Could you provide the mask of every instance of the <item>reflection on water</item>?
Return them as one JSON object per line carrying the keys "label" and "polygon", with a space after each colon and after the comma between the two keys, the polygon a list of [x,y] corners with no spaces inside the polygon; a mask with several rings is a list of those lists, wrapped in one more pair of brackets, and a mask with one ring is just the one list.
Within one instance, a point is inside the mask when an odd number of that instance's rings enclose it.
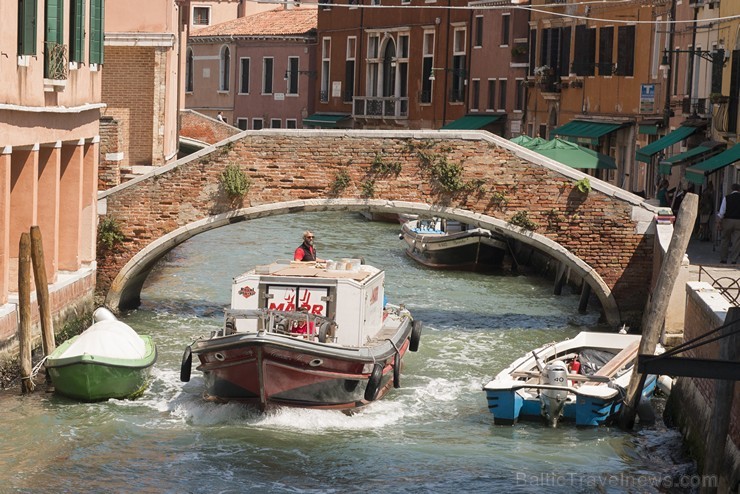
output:
{"label": "reflection on water", "polygon": [[[659,492],[650,484],[636,491],[637,482],[666,474],[690,472],[692,465],[680,456],[680,436],[660,425],[628,434],[614,428],[580,429],[569,426],[553,429],[527,422],[513,427],[492,425],[481,385],[516,358],[531,349],[597,327],[598,313],[577,314],[578,294],[553,295],[551,282],[535,278],[430,271],[405,258],[398,225],[366,222],[356,215],[333,213],[306,213],[248,221],[202,234],[171,252],[151,274],[142,293],[142,307],[125,315],[125,321],[141,333],[154,336],[160,354],[149,390],[138,400],[83,404],[40,392],[24,398],[11,391],[0,394],[3,426],[0,430],[0,488],[28,492],[332,492],[383,491],[406,492],[540,492]],[[366,262],[385,268],[388,301],[405,303],[424,324],[420,352],[407,356],[400,390],[350,416],[334,411],[282,409],[264,415],[238,405],[218,405],[202,400],[203,380],[196,369],[190,383],[178,382],[183,347],[221,325],[222,310],[229,302],[230,279],[255,265],[290,256],[308,227],[316,233],[319,255],[324,258],[364,257]],[[622,482],[608,482],[618,476]]]}

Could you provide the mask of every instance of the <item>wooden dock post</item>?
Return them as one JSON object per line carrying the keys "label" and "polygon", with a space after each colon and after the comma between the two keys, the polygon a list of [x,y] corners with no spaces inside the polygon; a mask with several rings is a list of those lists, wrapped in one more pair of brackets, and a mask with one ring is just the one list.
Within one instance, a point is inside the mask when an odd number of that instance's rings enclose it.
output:
{"label": "wooden dock post", "polygon": [[565,284],[566,280],[567,266],[561,262],[558,267],[554,287],[554,295],[561,295],[563,286]]}
{"label": "wooden dock post", "polygon": [[[734,380],[717,379],[714,386],[714,401],[705,452],[704,467],[702,473],[705,478],[712,478],[719,479],[725,459],[725,448],[729,429],[735,384]],[[722,330],[722,335],[727,337],[719,341],[720,352],[719,359],[727,361],[736,362],[740,356],[740,338],[738,334],[732,334],[740,325],[740,307],[731,307],[727,313],[724,323],[729,325]],[[711,486],[702,486],[700,494],[713,494],[718,492],[718,483]],[[736,322],[736,324],[728,324],[732,322]]]}
{"label": "wooden dock post", "polygon": [[32,392],[35,387],[31,376],[32,372],[31,317],[31,244],[29,233],[25,232],[20,236],[19,247],[18,286],[19,302],[19,344],[21,379],[22,379],[21,388],[22,393],[25,394]]}
{"label": "wooden dock post", "polygon": [[578,311],[582,314],[586,313],[591,292],[591,287],[584,279],[581,291],[579,302],[579,306]]}
{"label": "wooden dock post", "polygon": [[[670,297],[694,227],[698,206],[698,195],[688,192],[681,204],[674,227],[673,235],[661,267],[655,287],[648,301],[642,321],[642,336],[638,353],[644,355],[654,355],[661,334]],[[638,406],[646,376],[638,372],[636,366],[632,373],[623,405],[620,410],[619,423],[620,427],[628,430],[633,428]]]}
{"label": "wooden dock post", "polygon": [[30,231],[31,243],[31,251],[33,270],[38,304],[39,308],[44,356],[50,355],[55,350],[55,338],[49,298],[48,283],[45,265],[42,237],[39,226],[32,226]]}

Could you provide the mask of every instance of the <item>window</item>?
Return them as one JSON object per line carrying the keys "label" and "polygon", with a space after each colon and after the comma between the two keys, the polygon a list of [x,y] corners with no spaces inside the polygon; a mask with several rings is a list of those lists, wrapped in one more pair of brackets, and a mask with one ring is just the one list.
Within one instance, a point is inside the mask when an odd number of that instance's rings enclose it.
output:
{"label": "window", "polygon": [[372,59],[377,59],[379,51],[379,36],[376,34],[371,34],[368,38],[367,58]]}
{"label": "window", "polygon": [[244,118],[237,118],[237,127],[241,130],[247,130],[248,126],[248,119]]}
{"label": "window", "polygon": [[575,38],[574,61],[573,66],[575,73],[579,76],[593,76],[595,72],[594,70],[595,64],[595,43],[596,39],[595,34],[595,28],[589,28],[583,24],[576,26]]}
{"label": "window", "polygon": [[329,96],[330,74],[331,38],[322,38],[322,49],[321,56],[322,58],[321,73],[320,102],[329,102]]}
{"label": "window", "polygon": [[470,107],[471,111],[479,111],[480,93],[480,80],[477,79],[472,81],[472,101]]}
{"label": "window", "polygon": [[508,46],[510,41],[510,14],[502,14],[501,18],[502,22],[501,33],[501,46]]}
{"label": "window", "polygon": [[507,82],[506,78],[499,80],[499,100],[498,111],[506,111]]}
{"label": "window", "polygon": [[560,37],[560,55],[558,63],[559,69],[558,74],[561,76],[568,76],[571,70],[570,59],[571,35],[571,27],[566,27],[561,29]]}
{"label": "window", "polygon": [[263,119],[261,118],[255,118],[252,120],[253,124],[253,130],[261,130],[263,127]]}
{"label": "window", "polygon": [[410,37],[408,33],[402,33],[398,35],[397,63],[398,90],[396,95],[402,98],[406,98],[408,95],[408,76],[409,54],[409,41]]}
{"label": "window", "polygon": [[70,29],[69,52],[69,60],[76,62],[84,62],[84,50],[85,28],[85,0],[72,0],[70,6]]}
{"label": "window", "polygon": [[523,79],[516,79],[516,87],[515,104],[514,111],[523,111],[526,92],[526,87]]}
{"label": "window", "polygon": [[456,28],[453,37],[453,54],[452,91],[450,97],[450,101],[455,102],[460,102],[464,101],[466,70],[466,32],[465,28]]}
{"label": "window", "polygon": [[52,79],[65,79],[67,61],[63,41],[64,14],[63,10],[64,4],[64,0],[46,0],[45,23],[44,71],[44,77]]}
{"label": "window", "polygon": [[298,76],[300,75],[299,70],[299,57],[289,57],[288,62],[288,71],[287,94],[296,95],[298,94]]}
{"label": "window", "polygon": [[475,21],[475,42],[474,47],[482,47],[483,41],[483,16],[476,16]]}
{"label": "window", "polygon": [[104,36],[104,0],[90,0],[90,35],[89,40],[90,50],[90,64],[102,64],[104,60],[103,40]]}
{"label": "window", "polygon": [[194,57],[192,48],[188,48],[186,58],[186,71],[185,92],[193,92]]}
{"label": "window", "polygon": [[430,103],[432,98],[432,81],[429,79],[432,74],[434,51],[434,31],[426,31],[423,36],[423,47],[422,70],[422,84],[420,98],[420,103]]}
{"label": "window", "polygon": [[250,70],[251,58],[240,58],[240,73],[239,94],[249,94],[250,90]]}
{"label": "window", "polygon": [[634,61],[635,39],[635,26],[631,25],[618,28],[617,62],[617,74],[624,76],[634,76]]}
{"label": "window", "polygon": [[18,15],[18,55],[32,55],[36,54],[36,48],[37,4],[37,0],[19,0]]}
{"label": "window", "polygon": [[529,42],[529,62],[528,75],[532,76],[536,67],[536,53],[537,31],[533,29],[530,31]]}
{"label": "window", "polygon": [[488,99],[487,110],[495,110],[496,106],[495,94],[496,94],[496,79],[488,79]]}
{"label": "window", "polygon": [[229,91],[230,69],[230,51],[229,47],[224,45],[221,49],[220,54],[219,86],[219,91]]}
{"label": "window", "polygon": [[282,128],[281,127],[281,120],[279,119],[271,119],[271,128],[276,129]]}
{"label": "window", "polygon": [[332,0],[323,0],[319,3],[322,5],[322,10],[331,10],[331,8]]}
{"label": "window", "polygon": [[608,76],[612,75],[613,69],[613,43],[614,27],[601,27],[599,34],[599,61],[598,65],[599,71],[599,75],[604,76]]}
{"label": "window", "polygon": [[354,95],[356,46],[356,37],[347,37],[347,48],[345,66],[345,81],[344,102],[351,102]]}
{"label": "window", "polygon": [[273,94],[273,71],[274,59],[271,57],[263,57],[263,67],[262,90],[262,94]]}
{"label": "window", "polygon": [[295,119],[286,119],[286,128],[289,129],[297,129],[297,120]]}
{"label": "window", "polygon": [[204,6],[198,7],[193,7],[193,25],[204,26],[209,25],[210,11],[210,7]]}
{"label": "window", "polygon": [[[569,50],[569,42],[566,48],[564,47],[563,38],[567,33],[561,28],[552,28],[541,30],[540,51],[540,57],[539,66],[547,66],[554,70],[556,74],[563,75],[567,75],[568,71],[568,63],[569,53],[564,53],[564,48]],[[568,29],[567,34],[569,41],[570,32]]]}

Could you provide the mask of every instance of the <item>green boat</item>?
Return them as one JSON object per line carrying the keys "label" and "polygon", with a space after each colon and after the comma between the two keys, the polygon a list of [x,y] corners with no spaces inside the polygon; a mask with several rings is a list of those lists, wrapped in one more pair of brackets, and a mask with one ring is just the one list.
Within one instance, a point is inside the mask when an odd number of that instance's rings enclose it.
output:
{"label": "green boat", "polygon": [[65,342],[47,357],[45,364],[46,370],[50,377],[56,393],[82,401],[99,401],[113,398],[118,399],[134,398],[142,394],[148,386],[150,370],[157,358],[156,346],[150,336],[139,335],[129,326],[118,320],[107,309],[98,308],[93,315],[94,324],[82,333]]}

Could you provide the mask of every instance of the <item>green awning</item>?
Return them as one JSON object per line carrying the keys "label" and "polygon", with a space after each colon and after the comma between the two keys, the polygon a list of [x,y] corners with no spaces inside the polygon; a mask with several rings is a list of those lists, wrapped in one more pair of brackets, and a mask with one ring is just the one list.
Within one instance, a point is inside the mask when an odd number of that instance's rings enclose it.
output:
{"label": "green awning", "polygon": [[340,121],[350,118],[350,114],[333,114],[317,113],[303,119],[303,126],[310,126],[322,128],[335,128]]}
{"label": "green awning", "polygon": [[659,165],[659,170],[660,174],[667,175],[671,174],[672,167],[682,162],[711,151],[712,147],[698,146],[685,152],[673,156],[661,161]]}
{"label": "green awning", "polygon": [[477,130],[497,121],[501,118],[501,115],[466,115],[466,116],[451,122],[441,127],[441,130]]}
{"label": "green awning", "polygon": [[740,145],[737,144],[732,147],[700,163],[694,165],[686,169],[686,179],[697,184],[703,184],[706,176],[724,167],[734,163],[740,160]]}
{"label": "green awning", "polygon": [[605,155],[571,142],[556,138],[538,146],[529,148],[536,152],[568,166],[578,169],[617,169],[616,161],[611,156]]}
{"label": "green awning", "polygon": [[591,144],[598,144],[599,139],[604,136],[621,128],[624,125],[620,123],[612,123],[598,122],[579,120],[573,120],[555,129],[550,133],[553,135],[564,136],[569,138],[578,142],[585,142]]}
{"label": "green awning", "polygon": [[537,137],[533,138],[526,135],[521,135],[509,140],[525,148],[532,149],[538,146],[547,142],[546,140],[541,138],[542,137]]}
{"label": "green awning", "polygon": [[639,125],[638,131],[640,134],[653,135],[657,135],[658,133],[658,126],[656,125]]}
{"label": "green awning", "polygon": [[636,159],[643,162],[649,163],[652,156],[666,148],[684,139],[694,133],[699,128],[695,127],[682,126],[671,132],[665,136],[650,144],[640,149],[636,153]]}

